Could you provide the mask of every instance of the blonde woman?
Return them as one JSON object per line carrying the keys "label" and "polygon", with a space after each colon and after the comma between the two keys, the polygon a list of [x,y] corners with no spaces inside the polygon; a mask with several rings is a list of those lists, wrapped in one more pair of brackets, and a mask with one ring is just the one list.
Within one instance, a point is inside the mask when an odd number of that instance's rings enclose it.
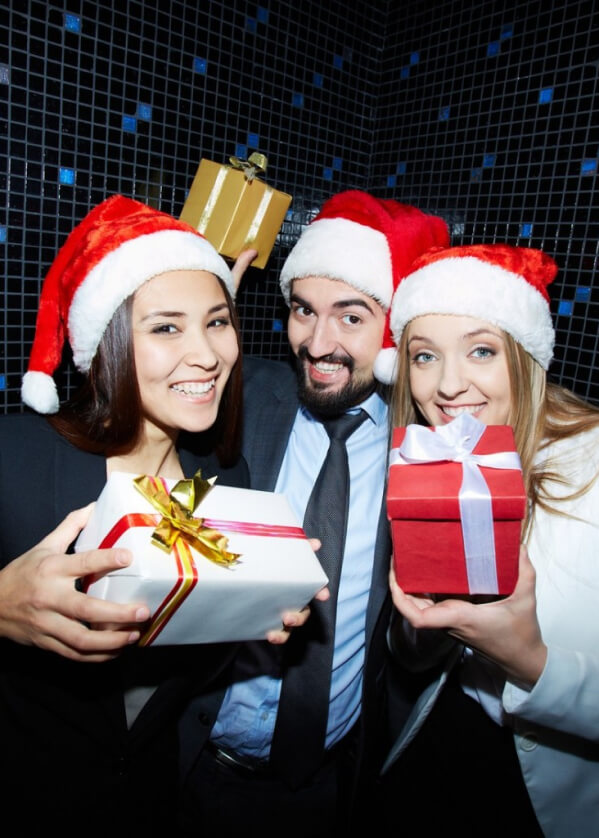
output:
{"label": "blonde woman", "polygon": [[512,425],[530,504],[523,531],[518,584],[512,596],[487,603],[404,594],[390,574],[393,600],[398,612],[392,631],[393,648],[401,664],[431,678],[386,762],[385,770],[416,809],[421,802],[423,829],[453,824],[465,835],[500,835],[507,830],[527,836],[596,835],[599,802],[599,411],[563,388],[547,382],[546,372],[552,356],[554,337],[546,288],[558,271],[554,261],[540,251],[499,245],[473,245],[433,251],[416,261],[410,274],[401,282],[393,301],[391,322],[399,353],[393,424],[444,425],[465,411],[486,424]]}

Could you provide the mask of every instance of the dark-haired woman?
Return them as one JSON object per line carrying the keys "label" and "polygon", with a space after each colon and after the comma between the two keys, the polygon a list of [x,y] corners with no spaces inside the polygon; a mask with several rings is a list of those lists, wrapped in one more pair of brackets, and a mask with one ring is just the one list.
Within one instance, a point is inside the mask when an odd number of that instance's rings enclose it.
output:
{"label": "dark-haired woman", "polygon": [[[179,479],[193,475],[200,466],[206,476],[218,474],[220,484],[247,485],[246,466],[238,461],[241,394],[239,338],[232,301],[233,278],[224,261],[201,235],[174,218],[116,195],[92,210],[67,238],[44,282],[29,369],[23,380],[23,401],[39,413],[54,414],[50,419],[30,414],[1,417],[0,428],[0,733],[4,770],[4,815],[19,817],[20,830],[61,828],[62,834],[123,834],[132,828],[154,835],[173,817],[172,796],[176,782],[175,720],[186,699],[216,677],[228,660],[226,646],[132,649],[149,614],[145,604],[118,605],[89,598],[76,589],[76,580],[90,573],[106,572],[131,562],[128,550],[97,550],[75,555],[67,553],[90,512],[84,507],[96,499],[111,471],[144,473]],[[52,375],[59,363],[67,335],[75,364],[86,377],[81,392],[60,410]],[[274,632],[271,641],[283,642],[285,632]]]}

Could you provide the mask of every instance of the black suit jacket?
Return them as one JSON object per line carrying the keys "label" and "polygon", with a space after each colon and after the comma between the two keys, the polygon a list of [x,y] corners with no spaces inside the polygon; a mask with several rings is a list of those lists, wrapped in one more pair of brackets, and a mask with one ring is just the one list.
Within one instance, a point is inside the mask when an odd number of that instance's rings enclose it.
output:
{"label": "black suit jacket", "polygon": [[[173,815],[170,807],[176,782],[177,758],[175,721],[189,697],[210,682],[229,660],[231,648],[224,645],[126,650],[116,661],[100,664],[75,663],[52,653],[4,640],[0,640],[0,741],[4,771],[5,812],[14,808],[20,822],[33,828],[39,819],[46,829],[57,824],[63,833],[105,834],[118,823],[155,832],[161,820]],[[96,500],[106,480],[106,458],[80,451],[56,433],[42,417],[27,414],[0,417],[0,567],[24,553],[50,532],[72,510]],[[220,483],[232,485],[248,485],[245,463],[233,469],[221,469],[213,456],[203,456],[182,447],[180,456],[184,472],[190,476],[201,466],[206,476],[218,473]],[[131,727],[127,730],[123,698],[123,686],[160,684]]]}
{"label": "black suit jacket", "polygon": [[[248,357],[244,359],[244,426],[243,453],[249,467],[251,488],[269,491],[274,490],[298,407],[296,373],[285,363]],[[377,537],[371,587],[366,618],[366,652],[361,715],[356,761],[361,767],[361,777],[376,777],[389,742],[386,732],[386,717],[383,711],[384,674],[387,657],[386,634],[390,610],[388,575],[391,548],[388,523],[383,507],[377,523]],[[188,772],[200,748],[207,740],[224,695],[224,684],[222,690],[198,698],[187,713],[182,725],[183,775]]]}

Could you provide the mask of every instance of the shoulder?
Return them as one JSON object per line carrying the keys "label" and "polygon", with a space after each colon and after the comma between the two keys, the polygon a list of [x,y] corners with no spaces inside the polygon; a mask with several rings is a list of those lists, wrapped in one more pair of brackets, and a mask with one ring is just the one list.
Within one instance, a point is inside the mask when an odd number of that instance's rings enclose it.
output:
{"label": "shoulder", "polygon": [[244,357],[243,368],[244,389],[246,390],[257,385],[266,386],[272,389],[296,389],[296,376],[293,367],[286,362],[248,356]]}
{"label": "shoulder", "polygon": [[3,459],[19,462],[22,458],[29,459],[47,456],[57,443],[72,447],[67,441],[61,438],[44,417],[35,414],[23,413],[0,415],[0,454]]}
{"label": "shoulder", "polygon": [[557,497],[570,494],[580,488],[589,484],[597,484],[597,478],[599,474],[599,426],[586,431],[560,440],[541,448],[537,457],[537,467],[544,468],[556,473],[566,483],[562,484],[551,480],[551,490]]}

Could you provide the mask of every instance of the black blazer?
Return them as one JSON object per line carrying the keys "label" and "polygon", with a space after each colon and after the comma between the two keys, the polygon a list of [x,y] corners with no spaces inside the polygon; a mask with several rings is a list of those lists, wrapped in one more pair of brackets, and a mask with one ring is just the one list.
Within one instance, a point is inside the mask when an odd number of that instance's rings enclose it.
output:
{"label": "black blazer", "polygon": [[[290,366],[282,362],[246,357],[244,361],[244,428],[243,453],[249,467],[251,488],[269,491],[274,490],[298,407],[296,374]],[[388,523],[384,507],[378,519],[374,566],[366,619],[366,652],[357,759],[364,777],[375,777],[389,745],[382,705],[384,690],[384,674],[387,658],[386,633],[390,610],[388,575],[391,549]],[[224,686],[220,691],[198,698],[189,709],[182,723],[182,775],[186,775],[210,733],[224,695]]]}
{"label": "black blazer", "polygon": [[[210,682],[230,659],[231,647],[224,645],[126,650],[116,661],[100,664],[72,662],[52,653],[0,639],[0,738],[4,777],[4,812],[13,809],[23,826],[57,826],[62,833],[107,834],[120,822],[123,830],[131,823],[154,834],[162,820],[172,816],[171,799],[176,783],[175,721],[189,697]],[[56,433],[43,418],[29,414],[0,416],[0,567],[32,548],[71,511],[96,499],[106,480],[106,458],[80,451]],[[247,470],[244,463],[232,469],[222,469],[213,456],[203,456],[182,447],[180,457],[185,474],[191,475],[201,466],[206,477],[218,472],[220,484],[247,486]],[[128,732],[124,712],[123,685],[159,685]]]}

